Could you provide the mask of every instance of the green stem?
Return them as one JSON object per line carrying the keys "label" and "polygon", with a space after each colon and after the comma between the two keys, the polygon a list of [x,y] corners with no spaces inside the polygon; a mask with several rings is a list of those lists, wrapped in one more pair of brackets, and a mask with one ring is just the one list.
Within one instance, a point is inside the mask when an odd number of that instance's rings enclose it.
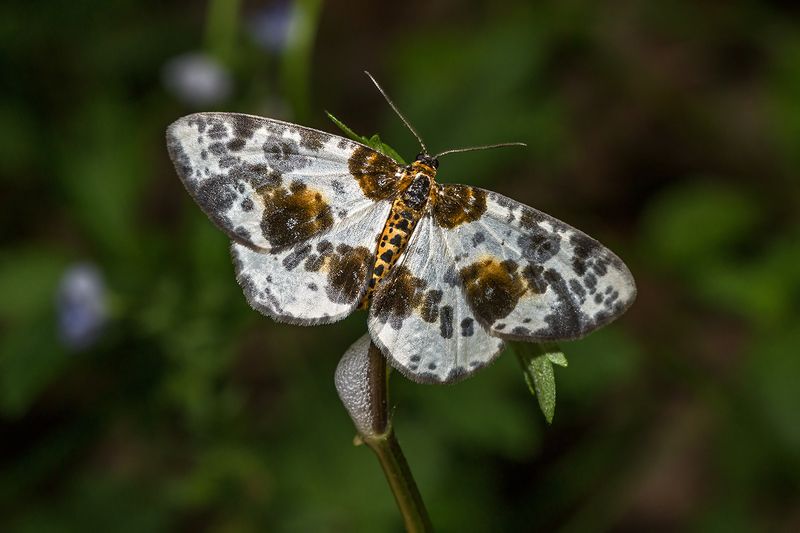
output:
{"label": "green stem", "polygon": [[365,443],[374,451],[377,456],[404,520],[405,527],[408,532],[428,532],[433,530],[427,511],[407,462],[391,427],[387,433],[378,438],[363,439]]}
{"label": "green stem", "polygon": [[362,439],[376,454],[404,520],[407,532],[428,532],[433,530],[432,525],[420,493],[390,422],[388,410],[388,371],[385,358],[378,348],[371,342],[368,354],[369,360],[368,377],[372,399],[370,403],[373,413],[372,422],[373,436],[362,435]]}

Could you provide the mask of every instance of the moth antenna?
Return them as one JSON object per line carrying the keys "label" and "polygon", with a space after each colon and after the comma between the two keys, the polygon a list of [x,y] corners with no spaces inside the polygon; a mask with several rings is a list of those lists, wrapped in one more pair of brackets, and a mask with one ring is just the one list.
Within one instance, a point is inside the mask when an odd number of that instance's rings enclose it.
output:
{"label": "moth antenna", "polygon": [[417,139],[422,149],[423,153],[427,155],[428,151],[426,146],[417,132],[399,110],[384,90],[370,73],[365,70],[364,72],[370,79],[394,111],[399,117],[405,125]]}
{"label": "moth antenna", "polygon": [[434,156],[437,159],[442,156],[454,153],[473,151],[496,148],[504,147],[519,146],[527,147],[527,144],[522,142],[513,142],[509,143],[503,143],[462,148],[448,150],[440,153]]}

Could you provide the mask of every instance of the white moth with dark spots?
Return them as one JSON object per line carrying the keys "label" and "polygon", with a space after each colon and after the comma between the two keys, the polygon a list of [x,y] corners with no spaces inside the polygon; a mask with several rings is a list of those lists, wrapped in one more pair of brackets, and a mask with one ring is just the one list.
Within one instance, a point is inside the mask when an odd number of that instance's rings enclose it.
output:
{"label": "white moth with dark spots", "polygon": [[232,113],[199,113],[179,119],[167,129],[167,147],[184,186],[210,219],[231,238],[236,275],[249,303],[260,312],[279,321],[305,325],[332,323],[360,308],[368,308],[368,332],[395,368],[416,382],[447,383],[463,379],[493,360],[503,350],[504,340],[545,341],[578,339],[620,316],[634,301],[636,290],[631,272],[617,256],[587,235],[543,213],[495,193],[464,185],[441,185],[435,181],[438,158],[423,153],[406,166],[362,144],[327,133],[271,119]]}

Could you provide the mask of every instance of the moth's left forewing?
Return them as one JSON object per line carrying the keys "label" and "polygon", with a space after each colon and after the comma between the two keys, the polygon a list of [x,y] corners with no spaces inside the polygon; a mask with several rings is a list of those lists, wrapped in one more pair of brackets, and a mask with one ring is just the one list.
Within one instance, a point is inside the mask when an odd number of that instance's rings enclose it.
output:
{"label": "moth's left forewing", "polygon": [[462,185],[445,185],[434,209],[439,224],[444,227],[446,241],[454,255],[467,298],[476,315],[492,334],[505,338],[534,341],[577,339],[619,317],[635,299],[636,287],[629,269],[613,252],[582,232],[548,215],[496,193]]}

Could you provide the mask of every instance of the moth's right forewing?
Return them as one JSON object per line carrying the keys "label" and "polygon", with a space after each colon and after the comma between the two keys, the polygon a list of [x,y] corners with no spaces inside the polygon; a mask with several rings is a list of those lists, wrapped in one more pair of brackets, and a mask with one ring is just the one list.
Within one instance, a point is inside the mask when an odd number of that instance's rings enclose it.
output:
{"label": "moth's right forewing", "polygon": [[234,113],[200,113],[181,118],[167,129],[167,146],[178,174],[191,195],[208,217],[234,241],[257,251],[282,251],[330,230],[349,216],[363,211],[394,195],[399,167],[394,161],[364,146],[340,137],[300,126],[266,118]]}

